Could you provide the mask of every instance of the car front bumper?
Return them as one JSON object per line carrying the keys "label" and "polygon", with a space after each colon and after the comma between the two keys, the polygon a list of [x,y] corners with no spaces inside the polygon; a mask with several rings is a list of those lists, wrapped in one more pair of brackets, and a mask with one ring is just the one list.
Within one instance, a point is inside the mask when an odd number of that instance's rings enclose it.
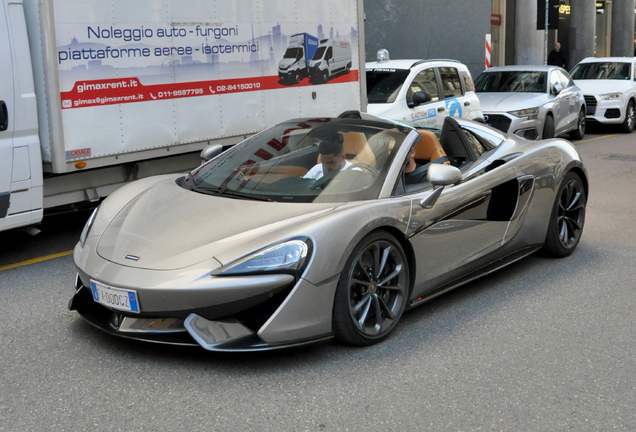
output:
{"label": "car front bumper", "polygon": [[[76,245],[74,257],[78,272],[75,283],[75,293],[69,304],[69,309],[75,310],[89,323],[111,334],[127,338],[152,342],[183,345],[199,345],[210,351],[249,351],[268,350],[312,343],[332,338],[331,326],[333,302],[338,278],[333,276],[318,286],[289,274],[267,274],[247,276],[217,276],[209,275],[214,266],[209,263],[201,263],[188,268],[162,271],[128,267],[107,261],[89,250],[94,248],[96,240],[89,239],[85,248]],[[135,291],[140,313],[118,310],[97,302],[92,298],[91,281],[113,288]]]}
{"label": "car front bumper", "polygon": [[542,133],[543,120],[537,119],[528,120],[527,118],[522,118],[514,116],[506,112],[483,112],[484,120],[486,124],[505,133],[510,133],[531,140],[538,139]]}
{"label": "car front bumper", "polygon": [[595,121],[604,124],[620,124],[624,122],[625,118],[626,104],[624,99],[604,100],[592,95],[585,95],[585,99],[587,104],[586,115],[586,120],[591,121]]}

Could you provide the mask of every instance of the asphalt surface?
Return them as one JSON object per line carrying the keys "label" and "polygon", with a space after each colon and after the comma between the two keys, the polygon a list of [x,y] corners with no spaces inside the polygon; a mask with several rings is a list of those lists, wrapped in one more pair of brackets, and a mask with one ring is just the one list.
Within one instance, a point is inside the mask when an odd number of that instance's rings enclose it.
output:
{"label": "asphalt surface", "polygon": [[[76,313],[67,311],[74,275],[71,255],[0,271],[0,431],[429,431],[587,431],[636,431],[636,231],[631,223],[636,210],[636,133],[624,136],[605,129],[575,144],[588,167],[591,188],[583,238],[575,254],[559,261],[534,255],[406,313],[393,335],[383,343],[368,348],[354,348],[333,342],[305,348],[263,353],[233,355],[209,353],[197,348],[166,347],[114,338],[88,326]],[[72,249],[88,212],[47,220],[42,233],[35,237],[19,232],[0,234],[0,266]]]}

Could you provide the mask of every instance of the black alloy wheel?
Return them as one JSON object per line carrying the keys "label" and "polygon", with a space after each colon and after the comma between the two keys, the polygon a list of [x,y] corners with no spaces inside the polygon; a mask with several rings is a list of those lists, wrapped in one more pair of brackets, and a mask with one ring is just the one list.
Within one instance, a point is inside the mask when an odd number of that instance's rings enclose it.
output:
{"label": "black alloy wheel", "polygon": [[570,255],[578,245],[582,235],[585,217],[586,195],[582,182],[579,176],[575,173],[570,172],[565,177],[559,189],[552,211],[545,243],[544,249],[550,256],[557,257],[564,257]]}
{"label": "black alloy wheel", "polygon": [[634,130],[636,122],[635,115],[635,105],[633,100],[630,100],[627,106],[625,119],[621,127],[624,133],[630,133]]}
{"label": "black alloy wheel", "polygon": [[294,83],[297,84],[299,83],[301,79],[300,74],[297,70],[294,75]]}
{"label": "black alloy wheel", "polygon": [[334,303],[333,326],[335,335],[339,340],[356,345],[364,346],[379,342],[387,337],[397,324],[405,308],[409,293],[409,275],[408,260],[400,243],[391,235],[384,231],[377,231],[368,235],[357,245],[345,266],[339,282]]}
{"label": "black alloy wheel", "polygon": [[570,138],[576,140],[580,140],[584,138],[586,127],[586,119],[585,108],[582,108],[579,114],[577,122],[577,127],[574,131],[570,132]]}

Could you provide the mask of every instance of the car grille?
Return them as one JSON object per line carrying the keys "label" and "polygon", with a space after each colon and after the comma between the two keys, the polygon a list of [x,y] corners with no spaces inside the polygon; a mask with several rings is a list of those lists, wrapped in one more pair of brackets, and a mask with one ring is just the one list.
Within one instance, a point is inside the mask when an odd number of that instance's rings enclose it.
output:
{"label": "car grille", "polygon": [[508,130],[512,121],[509,117],[499,114],[485,114],[485,123],[503,132],[508,132]]}
{"label": "car grille", "polygon": [[586,105],[586,115],[594,115],[596,111],[597,103],[597,101],[595,97],[590,95],[585,95],[584,97]]}

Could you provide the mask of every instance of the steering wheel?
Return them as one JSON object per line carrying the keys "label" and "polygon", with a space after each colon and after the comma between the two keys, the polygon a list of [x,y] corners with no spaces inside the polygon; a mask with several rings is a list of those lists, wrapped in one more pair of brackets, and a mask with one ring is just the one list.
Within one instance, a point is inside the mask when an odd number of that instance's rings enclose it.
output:
{"label": "steering wheel", "polygon": [[365,170],[374,175],[375,176],[379,176],[380,174],[379,170],[378,170],[374,167],[365,163],[357,162],[359,163],[355,163],[348,167],[345,171],[350,171],[356,168]]}

